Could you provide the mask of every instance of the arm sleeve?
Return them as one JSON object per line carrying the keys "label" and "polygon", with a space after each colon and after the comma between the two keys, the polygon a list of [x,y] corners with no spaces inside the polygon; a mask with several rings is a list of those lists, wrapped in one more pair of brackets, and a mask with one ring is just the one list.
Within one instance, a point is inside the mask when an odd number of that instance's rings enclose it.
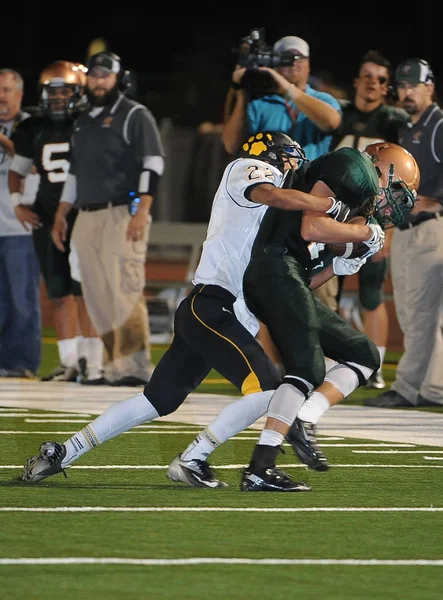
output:
{"label": "arm sleeve", "polygon": [[13,157],[10,165],[9,169],[17,173],[23,177],[26,177],[30,173],[32,168],[33,162],[32,158],[28,158],[16,153]]}
{"label": "arm sleeve", "polygon": [[76,179],[75,175],[69,173],[63,187],[62,193],[60,199],[60,203],[65,202],[70,204],[74,204],[76,200],[77,194],[77,188]]}

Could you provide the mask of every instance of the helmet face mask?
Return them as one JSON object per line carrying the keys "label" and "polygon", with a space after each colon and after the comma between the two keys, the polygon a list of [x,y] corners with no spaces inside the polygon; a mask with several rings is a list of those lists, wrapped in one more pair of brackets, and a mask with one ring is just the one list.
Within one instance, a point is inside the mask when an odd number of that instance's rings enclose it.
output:
{"label": "helmet face mask", "polygon": [[64,120],[71,116],[72,114],[81,109],[84,104],[84,86],[86,81],[86,77],[82,65],[78,65],[67,61],[57,61],[47,66],[41,73],[39,81],[40,99],[40,106],[44,112],[54,120]]}
{"label": "helmet face mask", "polygon": [[290,169],[297,169],[301,164],[307,160],[304,152],[300,145],[285,134],[278,132],[261,132],[249,137],[242,147],[240,153],[240,157],[245,158],[247,157],[254,158],[270,163],[284,173],[288,164]]}
{"label": "helmet face mask", "polygon": [[378,172],[380,185],[374,208],[374,216],[384,230],[393,227],[403,222],[406,216],[414,206],[420,179],[420,173],[419,168],[414,158],[407,150],[396,144],[383,142],[369,145],[364,152],[369,155]]}

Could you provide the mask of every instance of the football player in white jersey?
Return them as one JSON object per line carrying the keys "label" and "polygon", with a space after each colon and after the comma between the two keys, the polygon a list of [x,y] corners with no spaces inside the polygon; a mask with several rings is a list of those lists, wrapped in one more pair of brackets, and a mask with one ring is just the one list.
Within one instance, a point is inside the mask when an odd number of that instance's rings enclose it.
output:
{"label": "football player in white jersey", "polygon": [[[287,210],[314,210],[338,218],[346,208],[341,202],[326,196],[320,196],[282,187],[288,174],[306,160],[300,146],[285,134],[265,132],[256,136],[247,156],[233,161],[227,165],[214,199],[206,238],[193,282],[194,287],[178,307],[174,321],[174,336],[169,348],[160,361],[144,391],[109,407],[97,418],[62,444],[55,442],[44,442],[40,447],[39,454],[29,459],[24,467],[23,480],[37,482],[62,471],[86,452],[100,444],[136,426],[175,411],[213,368],[235,385],[250,402],[268,403],[280,379],[276,368],[255,337],[259,325],[243,304],[242,278],[250,257],[252,244],[264,214],[269,206]],[[224,487],[204,460],[183,461],[178,457],[167,475],[172,479],[210,488]],[[248,416],[235,409],[231,417],[237,424]],[[310,491],[310,487],[304,483],[293,482],[298,491]],[[246,401],[243,406],[247,413]]]}

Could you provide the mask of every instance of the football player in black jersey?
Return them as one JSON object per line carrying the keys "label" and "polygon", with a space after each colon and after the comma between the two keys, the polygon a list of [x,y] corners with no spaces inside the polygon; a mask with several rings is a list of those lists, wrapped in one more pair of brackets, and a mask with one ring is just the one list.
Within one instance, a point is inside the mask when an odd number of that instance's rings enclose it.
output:
{"label": "football player in black jersey", "polygon": [[[79,358],[86,359],[88,366],[88,376],[91,380],[100,381],[103,352],[102,341],[96,336],[89,318],[82,295],[81,283],[72,277],[70,260],[74,258],[74,251],[70,254],[60,252],[52,242],[51,231],[64,182],[67,176],[70,164],[70,143],[72,126],[75,118],[86,104],[84,90],[86,76],[82,65],[60,60],[50,64],[41,72],[39,80],[39,108],[17,127],[14,134],[15,154],[9,170],[8,181],[16,216],[26,229],[32,228],[34,243],[38,255],[41,272],[52,308],[61,365],[52,373],[41,380],[76,381],[80,371]],[[34,205],[23,205],[20,191],[22,181],[34,168],[40,177]],[[76,217],[76,210],[70,214],[70,232]]]}
{"label": "football player in black jersey", "polygon": [[[363,151],[367,145],[380,141],[398,143],[398,129],[410,120],[405,110],[389,103],[390,85],[392,70],[390,61],[379,51],[370,50],[361,59],[357,76],[354,81],[354,100],[341,100],[343,115],[341,124],[333,137],[331,148],[352,147]],[[384,360],[388,339],[389,316],[384,299],[383,289],[388,269],[388,259],[393,229],[387,232],[384,248],[368,259],[359,272],[358,288],[359,294],[359,303],[362,314],[362,329],[375,343],[379,351],[382,365]],[[385,385],[381,368],[369,378],[366,388],[384,389]],[[339,277],[339,292],[337,300],[339,304],[345,278]]]}

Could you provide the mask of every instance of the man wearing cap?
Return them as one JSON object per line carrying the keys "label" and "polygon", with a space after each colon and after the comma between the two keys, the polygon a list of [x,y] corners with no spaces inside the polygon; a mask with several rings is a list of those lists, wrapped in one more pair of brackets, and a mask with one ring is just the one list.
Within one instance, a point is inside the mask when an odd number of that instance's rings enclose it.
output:
{"label": "man wearing cap", "polygon": [[399,143],[413,154],[419,166],[421,175],[416,202],[407,221],[394,229],[391,251],[391,271],[396,312],[404,337],[404,352],[398,365],[395,380],[390,389],[377,397],[364,401],[367,406],[386,407],[431,405],[443,405],[443,336],[442,332],[443,282],[443,111],[434,100],[434,77],[430,66],[424,59],[412,58],[404,61],[397,67],[395,77],[399,104],[410,116],[410,123],[399,130]]}
{"label": "man wearing cap", "polygon": [[246,136],[263,130],[280,131],[286,133],[302,146],[308,159],[312,160],[330,149],[331,132],[339,127],[341,120],[341,109],[338,100],[328,93],[316,90],[308,84],[310,71],[309,46],[302,38],[294,36],[286,36],[277,41],[272,50],[285,56],[292,53],[292,66],[280,66],[274,69],[267,67],[259,67],[260,71],[269,73],[275,85],[276,90],[251,100],[249,89],[242,86],[242,80],[247,69],[243,67],[236,68],[233,73],[232,82],[236,97],[230,114],[225,121],[222,133],[223,145],[229,154],[235,154]]}
{"label": "man wearing cap", "polygon": [[164,166],[164,152],[157,125],[152,113],[143,105],[126,97],[128,71],[124,70],[120,58],[111,52],[100,52],[89,58],[86,93],[92,109],[81,115],[74,123],[70,171],[64,186],[52,233],[55,245],[62,251],[65,247],[67,226],[66,217],[74,203],[79,211],[72,234],[72,240],[77,251],[84,297],[93,324],[102,339],[105,349],[104,373],[107,380],[114,385],[143,385],[148,381],[152,370],[150,355],[148,315],[143,293],[145,280],[145,262],[151,216],[150,209]]}

